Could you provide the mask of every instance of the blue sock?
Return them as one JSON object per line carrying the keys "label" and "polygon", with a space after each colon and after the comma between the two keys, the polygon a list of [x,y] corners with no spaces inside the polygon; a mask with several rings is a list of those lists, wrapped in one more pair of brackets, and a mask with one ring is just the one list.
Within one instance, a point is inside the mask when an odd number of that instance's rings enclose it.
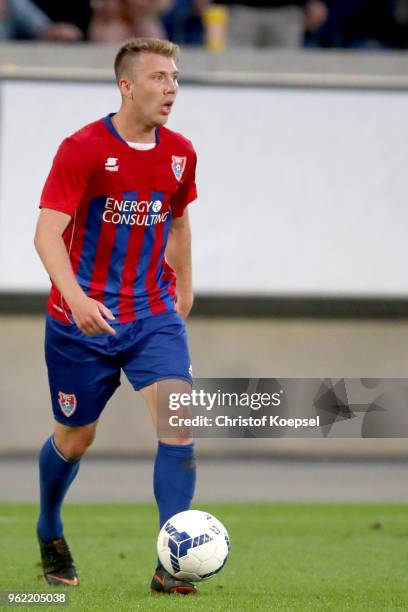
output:
{"label": "blue sock", "polygon": [[56,448],[52,435],[45,443],[40,452],[39,458],[40,480],[40,513],[37,525],[38,532],[41,538],[46,541],[54,540],[62,536],[63,532],[63,524],[61,518],[61,506],[68,489],[78,472],[81,460],[69,461],[63,457],[62,453]]}
{"label": "blue sock", "polygon": [[154,469],[154,492],[160,515],[160,528],[169,518],[175,514],[189,509],[194,493],[196,478],[196,471],[194,451],[194,443],[183,445],[177,445],[167,444],[159,441],[158,446]]}

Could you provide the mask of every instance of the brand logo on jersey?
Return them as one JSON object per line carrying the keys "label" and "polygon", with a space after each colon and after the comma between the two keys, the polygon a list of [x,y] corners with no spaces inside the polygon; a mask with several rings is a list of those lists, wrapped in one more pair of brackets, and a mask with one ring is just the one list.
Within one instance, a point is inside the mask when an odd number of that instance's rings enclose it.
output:
{"label": "brand logo on jersey", "polygon": [[119,166],[117,165],[118,159],[119,158],[112,157],[108,157],[105,163],[105,170],[112,172],[116,172],[119,170]]}
{"label": "brand logo on jersey", "polygon": [[188,372],[189,370],[189,375],[192,376],[193,376],[193,371],[192,364],[189,365],[189,369]]}
{"label": "brand logo on jersey", "polygon": [[172,169],[176,179],[180,181],[184,172],[186,165],[187,158],[185,157],[172,156]]}
{"label": "brand logo on jersey", "polygon": [[107,223],[133,225],[140,225],[149,226],[166,222],[169,216],[169,210],[163,210],[163,203],[160,199],[152,200],[118,200],[107,196],[105,203],[105,209],[102,216],[103,221]]}
{"label": "brand logo on jersey", "polygon": [[77,405],[77,400],[75,394],[66,394],[60,391],[59,390],[58,398],[58,402],[61,409],[63,413],[66,417],[70,417],[75,412]]}

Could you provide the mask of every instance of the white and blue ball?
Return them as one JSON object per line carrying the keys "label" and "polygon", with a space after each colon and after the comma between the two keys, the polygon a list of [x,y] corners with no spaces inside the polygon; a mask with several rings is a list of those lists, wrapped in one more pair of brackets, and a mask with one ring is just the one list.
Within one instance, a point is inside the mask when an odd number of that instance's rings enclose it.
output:
{"label": "white and blue ball", "polygon": [[200,581],[208,579],[217,574],[224,566],[228,558],[230,547],[230,542],[228,534],[222,523],[209,513],[197,510],[189,510],[177,514],[170,518],[163,526],[159,534],[157,544],[157,550],[160,561],[168,572],[178,579],[192,581]]}

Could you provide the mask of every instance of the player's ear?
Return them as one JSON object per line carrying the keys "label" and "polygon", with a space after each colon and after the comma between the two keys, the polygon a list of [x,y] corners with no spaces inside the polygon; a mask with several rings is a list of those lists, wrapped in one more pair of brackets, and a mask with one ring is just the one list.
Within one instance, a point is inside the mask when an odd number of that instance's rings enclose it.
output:
{"label": "player's ear", "polygon": [[121,93],[123,97],[130,99],[133,99],[133,91],[132,82],[129,80],[125,78],[121,78],[118,83],[119,88]]}

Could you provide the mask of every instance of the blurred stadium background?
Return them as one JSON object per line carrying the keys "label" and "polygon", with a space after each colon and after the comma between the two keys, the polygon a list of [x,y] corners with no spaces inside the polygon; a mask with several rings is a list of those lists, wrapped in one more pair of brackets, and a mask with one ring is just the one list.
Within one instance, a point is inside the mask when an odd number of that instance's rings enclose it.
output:
{"label": "blurred stadium background", "polygon": [[[63,2],[0,0],[0,150],[0,500],[28,501],[37,499],[36,453],[52,426],[43,350],[43,323],[48,283],[32,244],[40,192],[59,140],[86,123],[117,109],[120,100],[113,81],[112,59],[119,43],[130,34],[168,36],[181,44],[182,89],[168,126],[192,138],[199,155],[198,180],[200,199],[191,208],[194,243],[195,308],[188,325],[196,377],[346,377],[405,378],[407,373],[408,309],[406,230],[408,63],[408,3],[404,1],[334,1],[233,3],[136,1]],[[403,439],[323,439],[197,440],[201,460],[197,500],[357,500],[407,501],[407,441]],[[123,378],[122,385],[104,413],[97,438],[68,499],[75,500],[151,500],[151,466],[155,443],[145,406]]]}

